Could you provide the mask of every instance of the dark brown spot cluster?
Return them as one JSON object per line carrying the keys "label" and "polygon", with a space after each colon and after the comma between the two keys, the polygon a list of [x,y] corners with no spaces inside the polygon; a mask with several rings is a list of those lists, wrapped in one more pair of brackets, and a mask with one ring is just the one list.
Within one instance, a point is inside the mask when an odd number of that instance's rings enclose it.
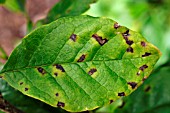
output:
{"label": "dark brown spot cluster", "polygon": [[142,72],[143,71],[147,68],[149,67],[145,64],[146,65],[144,65],[139,68]]}
{"label": "dark brown spot cluster", "polygon": [[91,36],[95,39],[96,39],[97,42],[102,46],[106,43],[109,41],[105,38],[106,39],[101,39],[103,38],[97,35],[98,34],[94,34]]}
{"label": "dark brown spot cluster", "polygon": [[60,107],[64,107],[65,105],[66,104],[62,102],[58,102],[57,106]]}
{"label": "dark brown spot cluster", "polygon": [[141,43],[141,46],[145,47],[146,45],[146,44],[143,40]]}
{"label": "dark brown spot cluster", "polygon": [[75,43],[77,35],[76,34],[72,34],[70,37],[70,39],[74,41]]}
{"label": "dark brown spot cluster", "polygon": [[130,37],[129,30],[126,31],[126,32],[122,34],[126,42],[130,47],[128,47],[126,51],[129,52],[133,53],[133,48],[131,46],[134,42],[133,41],[128,39],[129,35]]}
{"label": "dark brown spot cluster", "polygon": [[81,62],[84,61],[84,60],[86,56],[86,55],[83,54],[78,60],[77,62]]}
{"label": "dark brown spot cluster", "polygon": [[146,86],[145,92],[148,92],[151,88],[149,85],[147,88]]}
{"label": "dark brown spot cluster", "polygon": [[56,68],[62,71],[63,72],[65,72],[64,68],[59,64],[56,64]]}
{"label": "dark brown spot cluster", "polygon": [[137,83],[133,82],[128,82],[128,83],[132,88],[133,90],[137,85]]}
{"label": "dark brown spot cluster", "polygon": [[133,53],[133,49],[134,48],[130,47],[129,48],[128,47],[126,51],[129,52]]}
{"label": "dark brown spot cluster", "polygon": [[152,55],[150,54],[152,53],[145,52],[145,54],[141,56],[144,57]]}
{"label": "dark brown spot cluster", "polygon": [[128,30],[122,34],[125,40],[128,40],[129,35],[130,37],[129,30]]}
{"label": "dark brown spot cluster", "polygon": [[130,45],[132,45],[134,42],[128,39],[129,35],[130,37],[129,30],[126,31],[126,32],[122,34],[124,38],[125,39],[127,44]]}
{"label": "dark brown spot cluster", "polygon": [[46,73],[44,69],[42,67],[38,67],[37,69],[41,74],[45,74]]}
{"label": "dark brown spot cluster", "polygon": [[93,68],[89,70],[91,71],[88,72],[89,75],[91,75],[97,71],[97,69]]}
{"label": "dark brown spot cluster", "polygon": [[120,92],[119,94],[118,92],[118,96],[125,96],[125,93],[124,92]]}
{"label": "dark brown spot cluster", "polygon": [[28,88],[25,88],[25,91],[28,91]]}
{"label": "dark brown spot cluster", "polygon": [[121,26],[116,22],[114,25],[114,28],[117,29]]}

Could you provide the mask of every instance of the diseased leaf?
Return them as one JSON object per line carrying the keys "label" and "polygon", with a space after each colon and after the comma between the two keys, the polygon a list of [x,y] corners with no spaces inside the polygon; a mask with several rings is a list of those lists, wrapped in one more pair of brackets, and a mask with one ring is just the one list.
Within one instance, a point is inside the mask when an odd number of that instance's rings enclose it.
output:
{"label": "diseased leaf", "polygon": [[61,17],[69,16],[73,16],[80,15],[86,11],[90,8],[90,4],[94,3],[98,0],[59,0],[61,1],[57,3],[49,12],[46,19],[45,18],[45,23],[49,23]]}
{"label": "diseased leaf", "polygon": [[[153,73],[146,81],[146,82],[133,93],[129,96],[124,98],[123,100],[125,104],[124,105],[122,108],[118,108],[115,112],[116,113],[163,113],[169,113],[170,111],[170,107],[169,109],[170,103],[170,87],[167,87],[170,85],[169,80],[170,82],[170,66],[167,66],[160,69],[160,70]],[[112,112],[114,111],[109,111]]]}
{"label": "diseased leaf", "polygon": [[4,80],[0,79],[0,91],[4,99],[8,101],[10,104],[14,105],[17,109],[21,110],[25,113],[53,113],[51,112],[60,113],[67,113],[63,111],[63,110],[52,107],[48,105],[37,100],[22,94],[22,93],[16,90],[7,84]]}
{"label": "diseased leaf", "polygon": [[10,85],[27,95],[47,103],[55,107],[61,107],[66,110],[76,112],[90,110],[106,105],[113,101],[114,101],[123,96],[127,96],[137,88],[141,84],[143,79],[149,76],[156,62],[160,58],[160,53],[158,49],[148,42],[139,34],[124,27],[119,25],[115,21],[105,18],[97,18],[86,16],[77,16],[73,17],[68,17],[62,18],[48,25],[43,26],[37,29],[24,38],[22,42],[13,52],[1,72],[3,77]]}

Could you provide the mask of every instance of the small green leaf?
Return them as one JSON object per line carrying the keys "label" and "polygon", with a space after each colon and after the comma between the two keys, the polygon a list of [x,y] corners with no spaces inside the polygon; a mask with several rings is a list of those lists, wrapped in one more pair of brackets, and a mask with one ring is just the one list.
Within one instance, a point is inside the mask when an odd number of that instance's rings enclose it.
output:
{"label": "small green leaf", "polygon": [[73,16],[80,15],[86,11],[90,8],[90,4],[94,3],[98,0],[59,0],[61,1],[57,3],[49,12],[46,19],[45,18],[45,23],[49,23],[61,17],[68,16]]}
{"label": "small green leaf", "polygon": [[1,72],[3,77],[10,85],[27,95],[47,103],[55,107],[61,107],[66,110],[76,112],[90,110],[106,105],[113,101],[114,101],[123,96],[127,96],[137,88],[142,83],[142,79],[148,77],[160,56],[159,50],[154,46],[148,42],[140,34],[130,30],[127,28],[119,25],[115,21],[105,18],[97,18],[86,16],[77,16],[73,17],[68,17],[62,18],[48,25],[43,26],[37,29],[24,38],[22,42],[13,52]]}
{"label": "small green leaf", "polygon": [[[122,108],[118,108],[115,112],[116,113],[169,113],[170,111],[170,107],[169,109],[170,103],[170,86],[169,88],[170,82],[169,84],[170,78],[170,66],[167,66],[160,69],[160,70],[153,73],[144,83],[141,87],[140,87],[133,93],[129,96],[124,98],[123,101],[124,101],[124,105]],[[113,112],[112,110],[111,112]]]}

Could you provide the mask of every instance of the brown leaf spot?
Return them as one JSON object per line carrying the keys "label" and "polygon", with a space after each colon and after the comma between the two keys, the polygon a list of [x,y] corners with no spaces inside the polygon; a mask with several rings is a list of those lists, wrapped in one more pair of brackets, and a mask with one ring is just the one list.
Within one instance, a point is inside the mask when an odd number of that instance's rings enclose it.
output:
{"label": "brown leaf spot", "polygon": [[75,43],[77,35],[76,34],[72,34],[70,37],[70,39],[74,41]]}
{"label": "brown leaf spot", "polygon": [[103,38],[97,35],[98,34],[94,34],[91,36],[95,39],[96,39],[97,42],[102,46],[106,43],[107,43],[108,40],[105,38],[106,39],[101,39]]}
{"label": "brown leaf spot", "polygon": [[122,34],[125,40],[127,41],[128,40],[128,36],[130,36],[129,31],[128,29],[127,31]]}
{"label": "brown leaf spot", "polygon": [[114,102],[114,100],[110,100],[110,104]]}
{"label": "brown leaf spot", "polygon": [[147,44],[143,41],[142,40],[141,44],[144,48],[146,45]]}
{"label": "brown leaf spot", "polygon": [[132,45],[134,42],[133,41],[128,39],[128,36],[130,36],[129,31],[128,29],[126,32],[122,34],[124,38],[125,39],[127,44],[130,45]]}
{"label": "brown leaf spot", "polygon": [[148,92],[151,88],[149,85],[147,88],[146,86],[145,92]]}
{"label": "brown leaf spot", "polygon": [[25,88],[25,91],[28,91],[28,88]]}
{"label": "brown leaf spot", "polygon": [[123,101],[121,106],[119,106],[119,108],[123,108],[125,104],[125,102]]}
{"label": "brown leaf spot", "polygon": [[54,95],[59,96],[59,94],[57,93]]}
{"label": "brown leaf spot", "polygon": [[62,71],[63,72],[65,72],[64,68],[60,65],[58,64],[56,64],[56,68]]}
{"label": "brown leaf spot", "polygon": [[141,56],[144,57],[152,55],[150,54],[152,53],[145,52],[145,54]]}
{"label": "brown leaf spot", "polygon": [[38,67],[37,69],[41,74],[45,74],[46,73],[44,69],[42,67]]}
{"label": "brown leaf spot", "polygon": [[90,75],[92,75],[95,71],[96,73],[97,69],[94,68],[90,69],[91,70],[87,73]]}
{"label": "brown leaf spot", "polygon": [[56,72],[53,74],[56,76],[58,76],[58,73]]}
{"label": "brown leaf spot", "polygon": [[143,71],[147,68],[149,67],[145,64],[146,65],[144,65],[139,68],[142,72]]}
{"label": "brown leaf spot", "polygon": [[125,96],[125,93],[123,92],[119,93],[118,92],[118,96]]}
{"label": "brown leaf spot", "polygon": [[127,31],[122,34],[125,36],[130,36],[129,32],[129,28]]}
{"label": "brown leaf spot", "polygon": [[133,82],[128,82],[128,83],[132,88],[133,90],[137,85],[137,83]]}
{"label": "brown leaf spot", "polygon": [[126,40],[126,42],[128,45],[132,45],[134,42],[130,40]]}
{"label": "brown leaf spot", "polygon": [[121,26],[116,22],[115,24],[114,22],[114,28],[117,29]]}
{"label": "brown leaf spot", "polygon": [[65,105],[66,104],[62,102],[58,102],[57,106],[60,107],[64,107]]}
{"label": "brown leaf spot", "polygon": [[22,83],[24,82],[20,82],[20,85],[24,84]]}
{"label": "brown leaf spot", "polygon": [[86,56],[86,55],[83,54],[78,60],[77,62],[81,62],[84,61],[84,60]]}
{"label": "brown leaf spot", "polygon": [[130,47],[129,48],[128,47],[126,51],[129,52],[133,53],[133,49],[134,48]]}

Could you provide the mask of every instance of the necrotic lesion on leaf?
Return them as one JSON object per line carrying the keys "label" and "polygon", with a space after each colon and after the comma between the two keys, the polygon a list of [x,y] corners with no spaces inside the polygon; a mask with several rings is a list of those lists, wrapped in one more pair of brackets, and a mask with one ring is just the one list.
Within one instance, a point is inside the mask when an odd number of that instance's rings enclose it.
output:
{"label": "necrotic lesion on leaf", "polygon": [[115,21],[105,18],[96,18],[88,16],[76,16],[74,17],[69,17],[61,18],[54,22],[53,22],[48,25],[40,27],[25,37],[22,42],[13,52],[1,72],[0,72],[5,80],[12,86],[27,95],[40,100],[55,107],[60,107],[68,111],[75,112],[90,110],[106,105],[114,101],[123,96],[127,96],[137,88],[144,78],[148,77],[160,56],[160,53],[158,49],[148,42],[142,36],[135,32],[128,29],[128,28],[121,26]]}

